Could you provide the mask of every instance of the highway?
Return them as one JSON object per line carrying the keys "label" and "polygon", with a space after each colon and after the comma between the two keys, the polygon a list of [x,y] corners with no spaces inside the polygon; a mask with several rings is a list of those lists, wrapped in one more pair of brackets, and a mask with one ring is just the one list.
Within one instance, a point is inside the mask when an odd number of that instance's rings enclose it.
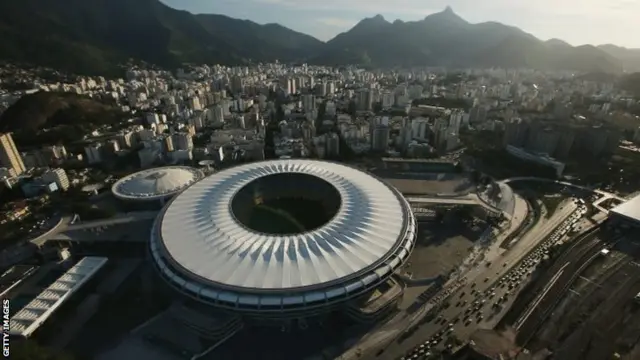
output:
{"label": "highway", "polygon": [[[460,287],[454,290],[449,297],[449,306],[436,312],[437,315],[444,317],[439,324],[434,321],[423,323],[412,333],[400,341],[394,341],[386,347],[383,353],[378,356],[379,359],[397,359],[404,355],[410,350],[448,327],[449,322],[454,322],[453,332],[459,339],[466,339],[477,327],[490,328],[500,319],[502,313],[494,313],[491,309],[488,301],[480,310],[484,317],[481,321],[475,321],[465,326],[462,320],[466,308],[476,300],[476,296],[471,294],[473,290],[481,293],[495,286],[495,294],[492,299],[497,299],[509,291],[508,287],[497,287],[495,283],[525,257],[545,239],[564,221],[576,210],[577,206],[573,202],[558,210],[550,219],[543,219],[536,225],[506,252],[488,267],[486,265],[474,267],[468,272],[461,275]],[[402,333],[413,324],[420,322],[420,316],[424,315],[427,311],[419,311],[413,316],[409,317],[394,325],[395,333]],[[378,338],[370,344],[376,350],[388,343]],[[466,302],[466,306],[455,306],[460,301]],[[387,339],[392,340],[394,339],[389,332]],[[512,293],[518,289],[512,289]]]}

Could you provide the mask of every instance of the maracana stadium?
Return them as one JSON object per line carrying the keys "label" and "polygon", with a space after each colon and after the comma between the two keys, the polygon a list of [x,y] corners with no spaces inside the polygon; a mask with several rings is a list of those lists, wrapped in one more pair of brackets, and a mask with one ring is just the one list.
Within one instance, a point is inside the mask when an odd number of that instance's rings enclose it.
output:
{"label": "maracana stadium", "polygon": [[285,319],[313,316],[335,310],[367,297],[390,280],[391,276],[407,261],[415,243],[416,224],[409,205],[397,190],[374,176],[346,165],[314,160],[289,159],[251,163],[220,171],[195,183],[174,197],[159,214],[151,232],[150,251],[153,262],[162,279],[183,296],[203,307],[249,318]]}

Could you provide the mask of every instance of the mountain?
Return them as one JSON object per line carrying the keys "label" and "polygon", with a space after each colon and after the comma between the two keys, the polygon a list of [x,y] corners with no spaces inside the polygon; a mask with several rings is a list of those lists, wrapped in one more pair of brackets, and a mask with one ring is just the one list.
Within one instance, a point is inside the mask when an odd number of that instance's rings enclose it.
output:
{"label": "mountain", "polygon": [[472,67],[478,66],[489,67],[525,67],[554,70],[563,69],[581,71],[619,72],[621,68],[620,61],[607,52],[592,46],[573,47],[565,42],[556,39],[545,42],[517,28],[494,22],[471,24],[460,17],[448,6],[444,11],[430,15],[420,21],[408,22],[397,21],[390,23],[379,17],[363,20],[350,30],[337,36],[326,44],[324,51],[312,60],[317,63],[340,64],[351,62],[384,66],[405,65],[418,65]]}
{"label": "mountain", "polygon": [[597,47],[614,57],[620,60],[622,64],[625,71],[632,72],[640,72],[640,49],[631,49],[610,44],[604,44]]}
{"label": "mountain", "polygon": [[252,61],[292,61],[303,60],[316,52],[324,44],[315,38],[275,24],[262,25],[246,20],[240,20],[220,15],[197,15],[173,9],[155,0],[21,0],[19,1],[0,1],[0,59],[49,66],[81,73],[109,72],[114,70],[114,64],[126,61],[130,58],[169,67],[177,66],[183,62],[236,64]]}
{"label": "mountain", "polygon": [[78,73],[113,73],[121,71],[115,66],[131,59],[173,68],[183,63],[212,63],[233,64],[279,60],[285,62],[307,61],[311,63],[334,65],[358,64],[376,66],[386,66],[525,67],[549,70],[563,69],[588,72],[619,72],[624,64],[633,63],[636,55],[632,50],[621,48],[584,46],[574,47],[560,40],[542,41],[517,28],[494,22],[471,24],[449,8],[418,21],[405,22],[397,20],[392,23],[380,15],[365,19],[352,28],[326,43],[276,24],[261,25],[247,20],[240,20],[221,15],[193,14],[168,7],[157,0],[21,0],[0,2],[0,60],[38,64]]}
{"label": "mountain", "polygon": [[120,109],[116,105],[73,93],[45,92],[38,92],[23,96],[0,115],[0,132],[13,132],[15,140],[24,146],[48,144],[55,144],[60,142],[71,143],[81,140],[85,134],[94,130],[96,126],[117,124],[122,121],[123,115]]}
{"label": "mountain", "polygon": [[619,84],[621,88],[630,92],[636,96],[640,96],[640,72],[630,74],[626,75],[620,79]]}

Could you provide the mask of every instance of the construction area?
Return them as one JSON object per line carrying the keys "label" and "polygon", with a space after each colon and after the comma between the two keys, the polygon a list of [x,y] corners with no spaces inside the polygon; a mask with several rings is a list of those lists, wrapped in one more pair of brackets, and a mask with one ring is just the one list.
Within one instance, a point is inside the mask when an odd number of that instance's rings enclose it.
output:
{"label": "construction area", "polygon": [[548,350],[556,359],[573,360],[640,359],[640,302],[637,296],[640,291],[640,231],[609,228],[601,228],[555,250],[556,254],[534,274],[534,279],[518,298],[501,324],[502,327],[514,329],[517,333],[516,343],[534,353],[538,353]]}

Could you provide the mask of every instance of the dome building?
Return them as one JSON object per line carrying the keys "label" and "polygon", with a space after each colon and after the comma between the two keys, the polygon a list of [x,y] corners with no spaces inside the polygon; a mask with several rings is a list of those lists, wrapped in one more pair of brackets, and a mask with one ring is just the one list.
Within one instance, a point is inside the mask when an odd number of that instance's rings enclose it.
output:
{"label": "dome building", "polygon": [[153,168],[134,173],[120,179],[112,185],[112,194],[120,200],[129,204],[141,206],[148,208],[161,208],[167,200],[202,178],[202,173],[198,170],[193,168],[181,166],[170,166],[166,167]]}

